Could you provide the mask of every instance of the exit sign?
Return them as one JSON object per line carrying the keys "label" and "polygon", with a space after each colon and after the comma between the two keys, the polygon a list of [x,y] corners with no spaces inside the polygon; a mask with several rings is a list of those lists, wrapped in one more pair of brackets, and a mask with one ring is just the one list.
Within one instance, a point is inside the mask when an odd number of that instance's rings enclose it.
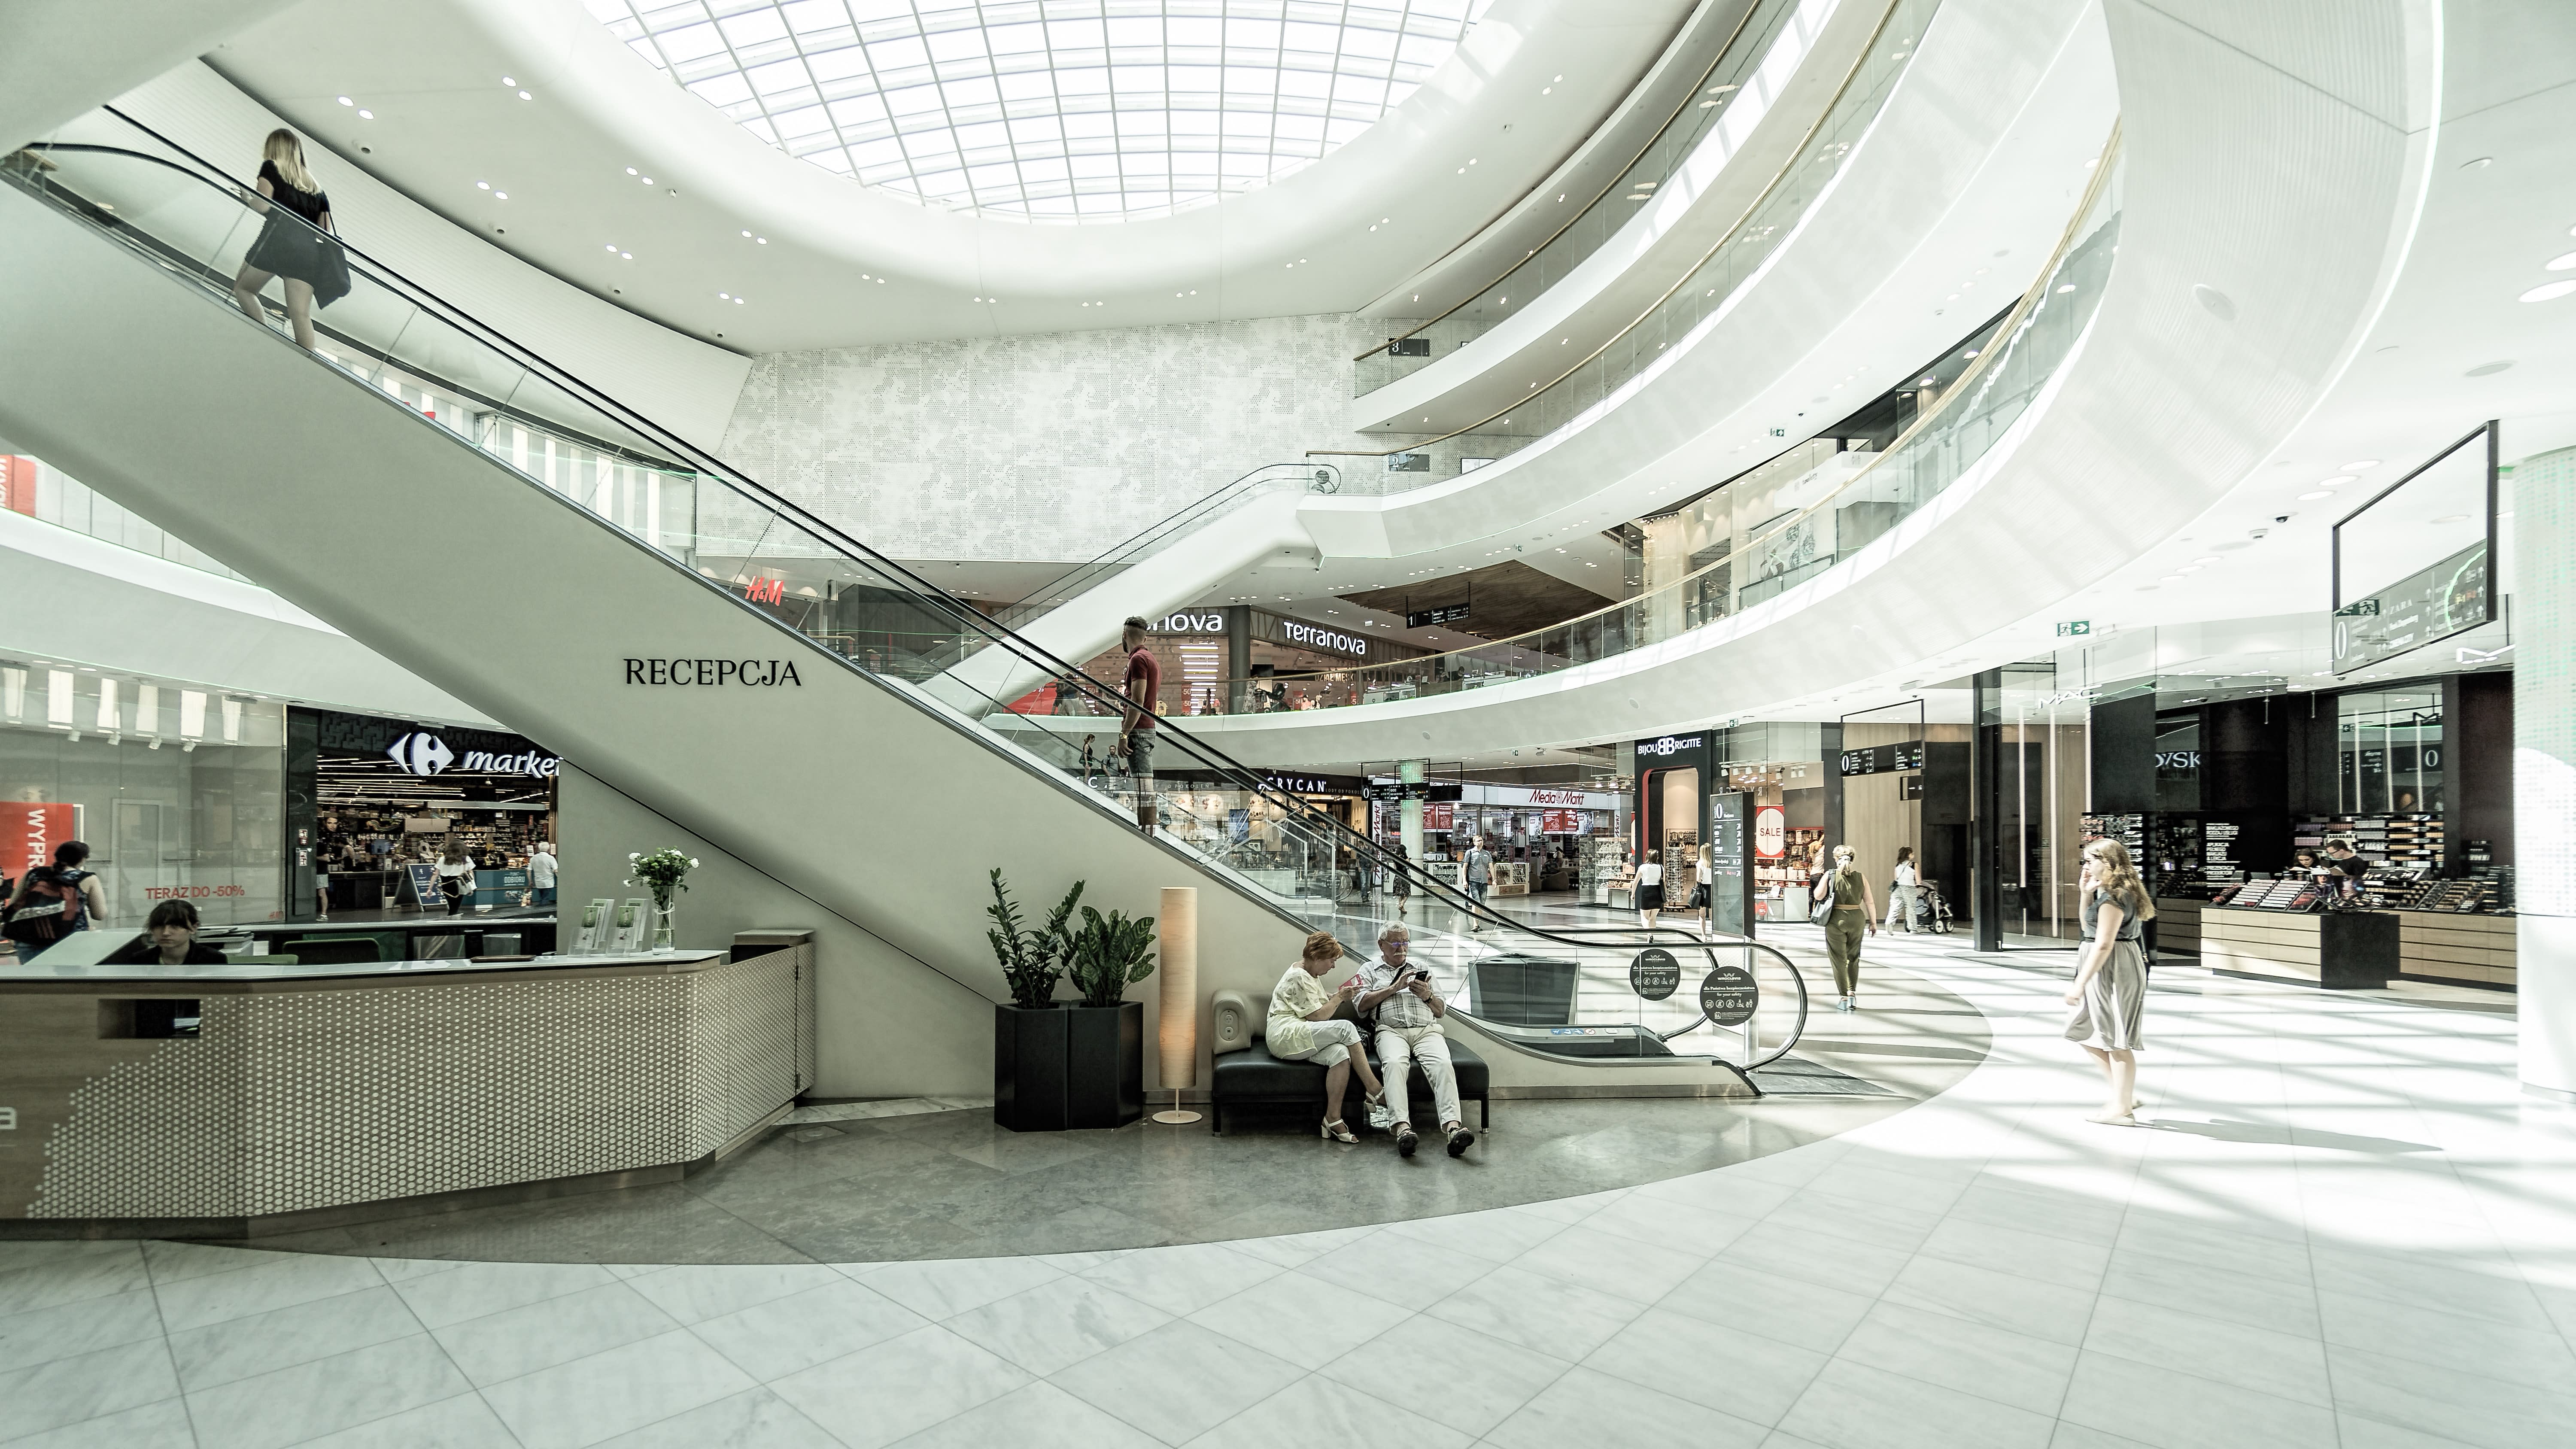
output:
{"label": "exit sign", "polygon": [[2077,636],[2089,636],[2093,631],[2089,620],[2060,621],[2056,626],[2056,633],[2058,637]]}

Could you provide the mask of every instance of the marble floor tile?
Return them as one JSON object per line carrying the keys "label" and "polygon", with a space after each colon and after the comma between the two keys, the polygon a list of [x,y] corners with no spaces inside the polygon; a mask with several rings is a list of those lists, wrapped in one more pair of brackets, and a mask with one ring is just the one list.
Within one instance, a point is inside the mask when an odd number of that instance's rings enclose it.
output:
{"label": "marble floor tile", "polygon": [[1925,1239],[1920,1250],[1927,1256],[2008,1272],[2089,1292],[2099,1286],[2112,1254],[2110,1248],[1955,1216],[1943,1220]]}
{"label": "marble floor tile", "polygon": [[939,1321],[1066,1275],[1059,1269],[1032,1258],[1009,1257],[892,1263],[867,1275],[866,1286],[931,1321]]}
{"label": "marble floor tile", "polygon": [[612,1282],[439,1327],[431,1333],[467,1378],[479,1387],[486,1387],[672,1331],[680,1326],[626,1282]]}
{"label": "marble floor tile", "polygon": [[765,1386],[728,1396],[602,1441],[599,1449],[838,1449],[840,1441]]}
{"label": "marble floor tile", "polygon": [[1570,1283],[1560,1278],[1509,1266],[1498,1268],[1431,1306],[1429,1314],[1570,1363],[1583,1359],[1641,1315],[1646,1307],[1635,1300]]}
{"label": "marble floor tile", "polygon": [[309,1440],[297,1449],[519,1449],[519,1442],[479,1394],[467,1394],[441,1400]]}
{"label": "marble floor tile", "polygon": [[1174,1315],[1186,1316],[1287,1271],[1282,1266],[1217,1243],[1153,1248],[1119,1256],[1078,1271],[1082,1277]]}
{"label": "marble floor tile", "polygon": [[687,1325],[739,1311],[754,1305],[847,1280],[848,1274],[823,1264],[709,1265],[680,1265],[634,1279],[634,1289],[679,1324]]}
{"label": "marble floor tile", "polygon": [[926,1326],[927,1320],[858,1282],[844,1280],[763,1302],[692,1325],[690,1330],[754,1379],[765,1383]]}
{"label": "marble floor tile", "polygon": [[754,1388],[753,1380],[685,1330],[675,1330],[540,1370],[484,1389],[482,1396],[527,1449],[572,1449],[686,1412]]}
{"label": "marble floor tile", "polygon": [[1323,1370],[1324,1375],[1364,1395],[1398,1405],[1473,1438],[1482,1436],[1568,1370],[1567,1363],[1443,1320],[1417,1315],[1340,1357]]}
{"label": "marble floor tile", "polygon": [[161,1337],[164,1332],[155,1298],[149,1290],[137,1290],[105,1297],[79,1299],[0,1318],[0,1374],[99,1350]]}
{"label": "marble floor tile", "polygon": [[28,1260],[22,1266],[0,1273],[0,1317],[11,1317],[64,1304],[111,1297],[149,1288],[152,1284],[145,1260],[132,1244],[122,1244],[126,1251],[52,1255]]}
{"label": "marble floor tile", "polygon": [[1333,1250],[1291,1271],[1327,1286],[1360,1293],[1419,1311],[1494,1270],[1491,1261],[1391,1234],[1379,1234]]}
{"label": "marble floor tile", "polygon": [[1392,1402],[1320,1375],[1305,1377],[1186,1443],[1189,1449],[1304,1449],[1319,1443],[1417,1446],[1421,1449],[1465,1449],[1471,1442],[1466,1434],[1426,1419],[1402,1402]]}
{"label": "marble floor tile", "polygon": [[197,1442],[184,1400],[174,1396],[7,1441],[11,1449],[195,1449]]}
{"label": "marble floor tile", "polygon": [[1335,1294],[1316,1312],[1301,1280],[1282,1286],[1276,1278],[1188,1315],[1187,1320],[1308,1370],[1319,1370],[1344,1354],[1413,1316],[1410,1310],[1362,1294]]}
{"label": "marble floor tile", "polygon": [[621,1281],[601,1266],[585,1263],[547,1264],[467,1263],[449,1272],[409,1279],[392,1285],[426,1328],[435,1329]]}
{"label": "marble floor tile", "polygon": [[2297,1401],[2330,1407],[2333,1399],[2327,1379],[2324,1344],[2313,1339],[2107,1296],[2097,1300],[2083,1345],[2087,1353],[2112,1355]]}
{"label": "marble floor tile", "polygon": [[2004,1272],[1920,1256],[1907,1265],[1885,1291],[1884,1300],[2071,1345],[2080,1345],[2094,1306],[2093,1293]]}
{"label": "marble floor tile", "polygon": [[1929,1311],[1881,1301],[1839,1347],[1836,1357],[2054,1418],[2079,1355],[2075,1347]]}
{"label": "marble floor tile", "polygon": [[263,1314],[272,1310],[384,1286],[384,1280],[366,1259],[310,1255],[266,1255],[266,1261],[235,1271],[184,1278],[175,1282],[156,1282],[155,1290],[165,1324],[174,1332]]}
{"label": "marble floor tile", "polygon": [[1728,1326],[1660,1310],[1649,1310],[1584,1360],[1586,1368],[1665,1392],[1755,1423],[1775,1426],[1827,1363],[1827,1355],[1764,1336],[1754,1322]]}
{"label": "marble floor tile", "polygon": [[1702,1266],[1708,1257],[1689,1239],[1665,1243],[1652,1250],[1642,1250],[1636,1239],[1594,1229],[1592,1224],[1625,1204],[1613,1207],[1534,1246],[1513,1260],[1512,1266],[1586,1288],[1629,1298],[1642,1305],[1656,1302]]}
{"label": "marble floor tile", "polygon": [[2056,1425],[2052,1415],[2018,1408],[1943,1385],[1882,1370],[1839,1356],[1824,1368],[1778,1424],[1783,1431],[1833,1449],[2046,1449]]}
{"label": "marble floor tile", "polygon": [[2506,1380],[2336,1344],[2327,1349],[2337,1406],[2359,1416],[2489,1449],[2534,1449],[2576,1442],[2576,1396],[2557,1383]]}
{"label": "marble floor tile", "polygon": [[1875,1295],[1884,1291],[1908,1265],[1910,1252],[1866,1243],[1848,1242],[1829,1233],[1808,1230],[1774,1215],[1736,1239],[1716,1258],[1762,1271],[1849,1292]]}
{"label": "marble floor tile", "polygon": [[2325,1340],[2331,1344],[2421,1361],[2444,1368],[2533,1384],[2561,1384],[2576,1393],[2576,1355],[2563,1333],[2504,1324],[2488,1317],[2456,1314],[2422,1300],[2410,1304],[2325,1290],[2317,1295]]}
{"label": "marble floor tile", "polygon": [[1179,1445],[1210,1431],[1304,1375],[1301,1369],[1183,1319],[1136,1336],[1053,1377],[1058,1387],[1166,1443]]}
{"label": "marble floor tile", "polygon": [[935,1324],[775,1381],[770,1387],[807,1417],[833,1434],[848,1449],[878,1449],[1031,1383],[1028,1373]]}
{"label": "marble floor tile", "polygon": [[1499,1449],[1566,1449],[1570,1446],[1689,1445],[1718,1449],[1758,1449],[1768,1434],[1767,1427],[1658,1390],[1577,1366],[1566,1372],[1485,1436],[1481,1442]]}
{"label": "marble floor tile", "polygon": [[898,1449],[985,1449],[1006,1445],[1047,1446],[1051,1449],[1160,1449],[1163,1442],[1043,1380],[1012,1391],[897,1441]]}
{"label": "marble floor tile", "polygon": [[468,1393],[473,1388],[428,1335],[420,1334],[189,1393],[188,1405],[202,1449],[279,1449]]}
{"label": "marble floor tile", "polygon": [[157,1338],[105,1348],[0,1373],[0,1444],[177,1396],[179,1388],[166,1343]]}
{"label": "marble floor tile", "polygon": [[2117,1250],[2113,1252],[2100,1289],[2106,1295],[2312,1339],[2322,1335],[2317,1292],[2312,1286],[2263,1277],[2213,1272],[2191,1261]]}
{"label": "marble floor tile", "polygon": [[191,1392],[419,1334],[420,1324],[390,1286],[379,1286],[169,1333],[169,1346],[182,1387]]}
{"label": "marble floor tile", "polygon": [[945,1327],[1037,1377],[1048,1376],[1170,1322],[1174,1316],[1084,1277],[1062,1277],[946,1319]]}
{"label": "marble floor tile", "polygon": [[1871,1297],[1765,1273],[1722,1258],[1706,1264],[1654,1305],[1661,1309],[1724,1325],[1758,1324],[1764,1333],[1789,1344],[1825,1353],[1835,1351],[1876,1302]]}
{"label": "marble floor tile", "polygon": [[2080,1357],[2059,1416],[2070,1422],[2127,1437],[2160,1449],[2203,1449],[2216,1444],[2266,1445],[2281,1449],[2337,1449],[2336,1428],[2331,1410],[2110,1355],[2087,1353]]}

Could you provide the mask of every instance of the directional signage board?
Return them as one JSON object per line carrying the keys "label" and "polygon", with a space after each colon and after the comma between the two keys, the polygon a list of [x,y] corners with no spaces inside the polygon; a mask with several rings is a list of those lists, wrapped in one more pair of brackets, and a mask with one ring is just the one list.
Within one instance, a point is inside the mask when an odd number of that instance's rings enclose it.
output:
{"label": "directional signage board", "polygon": [[1847,777],[1923,769],[1926,754],[1924,741],[1911,741],[1841,752],[1839,759],[1839,773]]}

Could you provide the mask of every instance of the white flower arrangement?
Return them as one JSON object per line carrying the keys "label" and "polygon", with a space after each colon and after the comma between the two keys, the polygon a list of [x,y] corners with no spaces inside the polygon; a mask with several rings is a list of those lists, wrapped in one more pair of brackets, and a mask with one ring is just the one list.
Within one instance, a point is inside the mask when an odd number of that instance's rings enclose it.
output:
{"label": "white flower arrangement", "polygon": [[629,854],[631,876],[623,882],[630,887],[640,886],[650,890],[657,909],[668,912],[679,892],[687,890],[686,875],[702,864],[697,858],[686,856],[674,848],[665,848],[648,854],[638,852]]}

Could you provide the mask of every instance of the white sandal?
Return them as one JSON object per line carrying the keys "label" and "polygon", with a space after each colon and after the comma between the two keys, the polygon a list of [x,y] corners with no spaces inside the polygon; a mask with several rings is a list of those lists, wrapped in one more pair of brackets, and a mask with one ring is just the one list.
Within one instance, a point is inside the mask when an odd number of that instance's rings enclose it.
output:
{"label": "white sandal", "polygon": [[1356,1145],[1358,1139],[1341,1119],[1331,1119],[1322,1122],[1321,1135],[1324,1139],[1348,1145]]}

